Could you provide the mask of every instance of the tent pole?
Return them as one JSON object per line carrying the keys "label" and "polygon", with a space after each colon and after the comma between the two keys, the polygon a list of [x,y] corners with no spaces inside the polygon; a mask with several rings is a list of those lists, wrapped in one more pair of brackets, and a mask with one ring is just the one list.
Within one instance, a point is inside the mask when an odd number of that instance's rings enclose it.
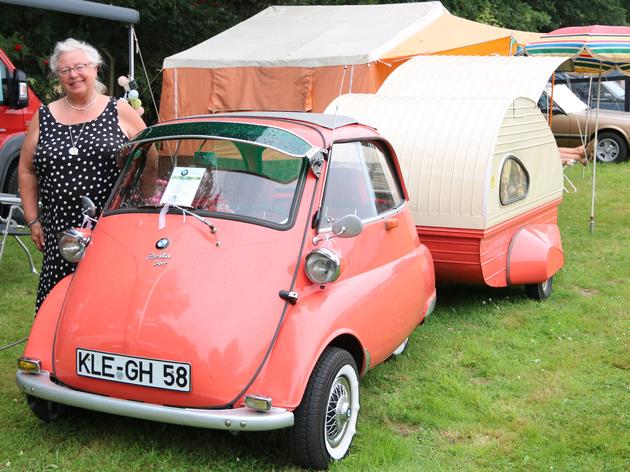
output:
{"label": "tent pole", "polygon": [[553,103],[554,105],[553,99],[555,84],[555,73],[556,72],[552,73],[551,90],[550,103],[550,107],[549,107],[551,110],[548,116],[548,122],[550,128],[552,124],[553,107]]}
{"label": "tent pole", "polygon": [[129,24],[128,37],[128,43],[129,65],[129,72],[128,76],[131,82],[134,78],[134,72],[135,68],[134,61],[134,37],[135,33],[134,29],[133,24]]}
{"label": "tent pole", "polygon": [[591,211],[589,224],[590,232],[594,234],[595,226],[595,210],[596,188],[597,151],[598,145],[598,125],[599,113],[601,90],[602,65],[600,62],[600,67],[598,79],[597,104],[596,111],[595,130],[593,152],[593,165],[592,186],[591,207]]}

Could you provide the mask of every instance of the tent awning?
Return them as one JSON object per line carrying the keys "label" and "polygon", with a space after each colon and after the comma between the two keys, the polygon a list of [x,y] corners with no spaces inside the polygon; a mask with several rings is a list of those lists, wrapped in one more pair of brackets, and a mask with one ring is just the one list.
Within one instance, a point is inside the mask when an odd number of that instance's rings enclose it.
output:
{"label": "tent awning", "polygon": [[[449,14],[443,14],[425,28],[410,37],[383,55],[383,59],[421,55],[435,54],[441,52],[484,43],[503,38],[512,38],[517,43],[522,44],[539,39],[544,34],[512,30],[479,23]],[[505,54],[510,53],[506,49]],[[507,44],[509,49],[509,40]]]}

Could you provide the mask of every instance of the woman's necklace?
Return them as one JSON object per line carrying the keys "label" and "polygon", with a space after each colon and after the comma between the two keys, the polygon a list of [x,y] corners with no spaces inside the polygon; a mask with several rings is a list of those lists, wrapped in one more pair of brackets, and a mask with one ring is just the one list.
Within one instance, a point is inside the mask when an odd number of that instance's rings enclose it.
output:
{"label": "woman's necklace", "polygon": [[[76,141],[74,140],[71,127],[73,125],[69,125],[69,133],[71,142],[71,146],[68,153],[72,156],[77,156],[79,151],[76,145],[77,145],[81,137],[83,130],[85,126],[85,122],[83,122],[82,126]],[[82,107],[78,107],[72,104],[69,100],[67,94],[65,97],[66,102],[70,108],[79,111],[83,111],[93,106],[97,98],[97,94],[95,93],[91,101],[87,104]]]}
{"label": "woman's necklace", "polygon": [[68,125],[69,127],[69,133],[71,142],[71,146],[69,150],[69,154],[72,156],[77,156],[79,151],[76,145],[79,141],[81,137],[83,130],[85,126],[85,122],[83,122],[80,132],[76,140],[76,142],[73,138],[71,126],[73,125]]}
{"label": "woman's necklace", "polygon": [[93,106],[97,98],[97,94],[95,92],[94,96],[91,101],[87,104],[81,107],[78,107],[72,104],[69,100],[67,94],[65,97],[66,102],[70,108],[71,108],[78,111],[83,111]]}

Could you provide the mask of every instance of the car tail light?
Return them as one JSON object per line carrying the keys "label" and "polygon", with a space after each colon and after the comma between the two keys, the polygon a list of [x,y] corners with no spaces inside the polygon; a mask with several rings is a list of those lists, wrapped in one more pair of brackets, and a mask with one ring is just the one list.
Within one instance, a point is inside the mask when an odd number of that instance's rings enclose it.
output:
{"label": "car tail light", "polygon": [[319,284],[324,284],[336,281],[341,273],[341,265],[339,257],[331,250],[324,248],[319,248],[312,251],[306,258],[306,265],[305,269],[307,277],[313,282]]}
{"label": "car tail light", "polygon": [[66,261],[73,263],[78,263],[81,259],[90,240],[91,239],[81,231],[75,228],[71,228],[57,234],[57,236],[59,249],[62,256]]}

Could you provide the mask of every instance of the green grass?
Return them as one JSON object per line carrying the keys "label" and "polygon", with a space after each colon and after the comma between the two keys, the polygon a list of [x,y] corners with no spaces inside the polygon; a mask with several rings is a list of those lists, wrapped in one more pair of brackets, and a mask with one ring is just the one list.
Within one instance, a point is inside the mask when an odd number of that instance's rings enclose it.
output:
{"label": "green grass", "polygon": [[[331,469],[341,471],[413,471],[492,470],[615,471],[630,470],[630,209],[630,163],[598,167],[597,231],[589,233],[590,185],[579,167],[568,171],[579,192],[566,194],[560,215],[566,264],[555,280],[553,297],[544,303],[529,301],[520,287],[495,290],[479,287],[439,287],[439,303],[431,319],[414,333],[406,354],[369,372],[362,382],[362,406],[358,432],[350,455]],[[231,434],[147,422],[79,411],[55,424],[44,425],[32,416],[14,382],[15,362],[23,346],[0,351],[0,469],[15,470],[269,470],[282,471],[293,470],[282,431],[266,434]],[[0,346],[27,336],[37,281],[28,272],[25,259],[12,241],[5,259],[0,262]]]}

